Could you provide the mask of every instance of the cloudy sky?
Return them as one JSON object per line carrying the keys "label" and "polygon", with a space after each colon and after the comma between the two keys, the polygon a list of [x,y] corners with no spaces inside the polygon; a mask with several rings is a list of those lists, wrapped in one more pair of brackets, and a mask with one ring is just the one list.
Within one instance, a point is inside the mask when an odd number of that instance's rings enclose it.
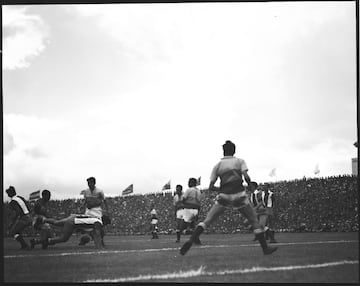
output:
{"label": "cloudy sky", "polygon": [[[55,199],[79,197],[80,190],[87,188],[86,177],[95,176],[99,187],[109,196],[119,195],[129,184],[134,184],[134,193],[158,192],[170,179],[172,188],[178,183],[186,187],[189,177],[202,177],[202,187],[207,187],[211,170],[222,156],[221,144],[230,139],[237,145],[236,156],[245,159],[252,179],[259,182],[351,174],[351,158],[356,157],[358,151],[352,144],[357,140],[356,107],[356,33],[355,2],[322,2],[195,3],[161,4],[53,5],[2,6],[3,52],[3,92],[4,188],[13,185],[19,194],[28,198],[29,193],[41,189],[50,189]],[[313,174],[316,164],[321,172],[317,175]],[[270,177],[269,173],[274,167],[276,176]]]}

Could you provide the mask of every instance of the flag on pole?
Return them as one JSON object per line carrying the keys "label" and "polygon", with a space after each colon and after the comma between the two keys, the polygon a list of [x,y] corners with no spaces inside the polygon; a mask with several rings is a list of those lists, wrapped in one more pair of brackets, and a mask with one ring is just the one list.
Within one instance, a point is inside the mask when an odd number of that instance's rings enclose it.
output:
{"label": "flag on pole", "polygon": [[197,180],[196,186],[202,185],[201,184],[201,175]]}
{"label": "flag on pole", "polygon": [[122,195],[127,195],[133,193],[133,184],[130,185],[125,189],[122,191]]}
{"label": "flag on pole", "polygon": [[164,185],[162,189],[163,190],[167,190],[171,189],[171,180],[169,180],[169,182]]}
{"label": "flag on pole", "polygon": [[276,168],[274,168],[270,171],[269,176],[272,177],[276,176]]}
{"label": "flag on pole", "polygon": [[40,190],[30,193],[29,197],[29,201],[31,202],[36,200],[40,198]]}
{"label": "flag on pole", "polygon": [[318,163],[315,167],[314,172],[315,175],[320,173],[319,165]]}

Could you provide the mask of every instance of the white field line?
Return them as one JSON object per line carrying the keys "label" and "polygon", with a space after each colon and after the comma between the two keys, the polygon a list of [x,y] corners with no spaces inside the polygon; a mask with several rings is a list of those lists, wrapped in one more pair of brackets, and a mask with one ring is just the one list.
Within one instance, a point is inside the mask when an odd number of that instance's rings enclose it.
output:
{"label": "white field line", "polygon": [[182,271],[162,274],[152,275],[141,275],[133,277],[129,277],[110,279],[98,279],[88,280],[82,281],[87,283],[92,282],[100,282],[104,283],[109,282],[132,282],[136,281],[159,280],[165,280],[177,278],[187,278],[203,276],[219,276],[223,275],[255,273],[270,271],[287,271],[303,269],[312,269],[329,267],[350,264],[357,264],[360,262],[356,261],[342,260],[344,261],[338,261],[318,264],[298,265],[287,266],[269,267],[255,267],[242,269],[228,270],[224,270],[212,272],[206,271],[204,266],[200,266],[200,268],[196,270]]}
{"label": "white field line", "polygon": [[[53,257],[72,256],[102,254],[114,254],[131,253],[150,252],[173,251],[179,251],[180,246],[175,248],[164,248],[146,249],[124,250],[105,250],[83,251],[72,252],[50,253],[40,253],[38,252],[31,254],[4,255],[5,259],[13,258],[48,257]],[[277,246],[300,245],[326,244],[339,243],[358,243],[358,240],[339,240],[337,241],[326,241],[304,242],[277,243],[276,244]],[[222,248],[245,247],[260,247],[256,242],[252,244],[228,245],[208,245],[196,246],[196,248]]]}

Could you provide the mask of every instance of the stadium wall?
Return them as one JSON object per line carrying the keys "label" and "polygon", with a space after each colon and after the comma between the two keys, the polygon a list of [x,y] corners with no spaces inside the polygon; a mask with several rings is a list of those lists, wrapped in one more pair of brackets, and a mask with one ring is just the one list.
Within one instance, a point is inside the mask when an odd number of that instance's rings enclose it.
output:
{"label": "stadium wall", "polygon": [[358,175],[358,158],[356,157],[357,158],[352,158],[352,175]]}

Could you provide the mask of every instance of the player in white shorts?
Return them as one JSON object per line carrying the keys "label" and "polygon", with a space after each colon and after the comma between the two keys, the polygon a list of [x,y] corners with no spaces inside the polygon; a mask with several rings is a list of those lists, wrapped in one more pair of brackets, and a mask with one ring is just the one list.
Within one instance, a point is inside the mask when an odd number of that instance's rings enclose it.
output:
{"label": "player in white shorts", "polygon": [[[87,178],[88,189],[82,190],[81,193],[84,197],[85,205],[85,215],[102,218],[104,214],[103,212],[102,205],[106,206],[105,207],[106,214],[109,214],[107,203],[105,197],[103,190],[99,189],[96,185],[96,180],[94,176]],[[86,234],[81,237],[79,245],[85,245],[86,241],[90,241],[88,236]],[[103,238],[105,234],[104,229],[102,229],[102,237],[101,241],[104,247],[105,246]]]}
{"label": "player in white shorts", "polygon": [[[255,212],[249,201],[248,196],[243,185],[243,176],[249,187],[251,187],[251,181],[245,161],[234,156],[235,152],[235,144],[228,140],[222,147],[224,156],[215,166],[212,171],[210,178],[209,190],[218,191],[219,193],[216,197],[215,203],[209,211],[204,221],[199,223],[189,240],[181,247],[180,254],[185,255],[194,242],[207,227],[213,222],[228,208],[232,208],[240,211],[245,216],[252,226],[253,231],[261,245],[263,252],[266,255],[273,253],[278,248],[267,245],[264,232],[260,225]],[[218,178],[220,178],[220,189],[214,186]]]}
{"label": "player in white shorts", "polygon": [[176,189],[173,199],[173,203],[175,210],[176,231],[176,235],[177,237],[176,242],[179,243],[180,241],[181,232],[183,220],[183,211],[184,209],[182,199],[183,201],[182,185],[178,185],[177,184]]}

